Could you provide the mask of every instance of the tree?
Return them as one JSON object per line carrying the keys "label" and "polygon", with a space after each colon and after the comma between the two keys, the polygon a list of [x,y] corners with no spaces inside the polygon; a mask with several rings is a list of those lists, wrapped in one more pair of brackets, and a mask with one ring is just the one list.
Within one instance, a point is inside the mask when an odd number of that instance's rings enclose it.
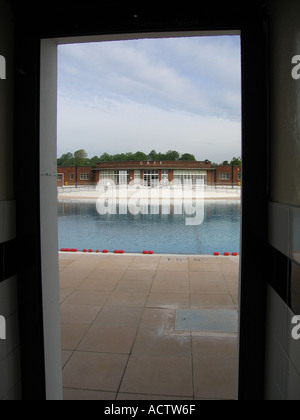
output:
{"label": "tree", "polygon": [[176,151],[169,150],[164,156],[164,160],[170,161],[174,161],[179,160],[180,156],[180,154]]}
{"label": "tree", "polygon": [[113,162],[121,162],[126,161],[126,157],[125,154],[118,154],[114,155],[111,157]]}
{"label": "tree", "polygon": [[99,157],[96,156],[92,157],[92,158],[88,160],[88,165],[90,166],[94,166],[100,161]]}
{"label": "tree", "polygon": [[111,158],[111,157],[108,153],[104,153],[100,156],[99,161],[102,162],[108,162],[112,161]]}
{"label": "tree", "polygon": [[85,165],[87,157],[88,156],[84,149],[80,149],[74,153],[75,164],[79,166]]}
{"label": "tree", "polygon": [[179,160],[182,161],[196,161],[196,159],[194,155],[187,153],[186,153],[182,155]]}
{"label": "tree", "polygon": [[149,153],[148,158],[148,160],[152,161],[156,161],[160,160],[159,154],[154,150],[153,150]]}
{"label": "tree", "polygon": [[[70,152],[64,154],[59,158],[57,160],[57,165],[60,166],[94,166],[100,162],[126,162],[133,161],[144,162],[151,161],[155,162],[164,161],[196,161],[195,156],[189,153],[185,153],[181,155],[178,151],[170,150],[164,154],[153,150],[148,154],[148,155],[140,151],[134,153],[130,152],[111,155],[105,152],[100,157],[96,156],[89,158],[85,150],[81,149],[75,152],[74,155]],[[229,165],[228,160],[225,164]],[[239,158],[232,158],[235,159],[241,159]]]}
{"label": "tree", "polygon": [[59,158],[57,160],[57,164],[60,166],[69,166],[73,164],[72,162],[74,158],[72,153],[71,152],[67,152],[69,153],[64,154]]}
{"label": "tree", "polygon": [[148,156],[144,153],[139,151],[137,152],[132,156],[134,161],[146,161],[148,160]]}
{"label": "tree", "polygon": [[127,153],[126,154],[126,161],[132,161],[133,159],[133,153],[129,152]]}
{"label": "tree", "polygon": [[233,157],[230,163],[230,165],[239,166],[243,165],[242,164],[241,157]]}

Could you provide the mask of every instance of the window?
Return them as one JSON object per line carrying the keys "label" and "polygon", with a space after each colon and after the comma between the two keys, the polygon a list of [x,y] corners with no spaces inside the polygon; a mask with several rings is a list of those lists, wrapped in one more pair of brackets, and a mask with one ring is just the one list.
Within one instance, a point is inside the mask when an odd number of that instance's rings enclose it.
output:
{"label": "window", "polygon": [[144,173],[144,180],[147,186],[148,185],[150,187],[155,187],[157,186],[159,181],[159,177],[158,170],[145,170]]}
{"label": "window", "polygon": [[241,173],[238,173],[237,176],[237,180],[240,181],[241,179]]}
{"label": "window", "polygon": [[74,174],[72,174],[74,173],[70,174],[70,180],[73,181],[74,179]]}
{"label": "window", "polygon": [[219,176],[219,180],[227,180],[231,179],[229,177],[229,173],[220,173]]}
{"label": "window", "polygon": [[80,176],[80,180],[89,180],[89,174],[83,173],[81,173]]}
{"label": "window", "polygon": [[162,170],[161,173],[161,184],[164,186],[168,186],[169,184],[169,171],[167,170]]}
{"label": "window", "polygon": [[127,171],[121,170],[123,171],[119,171],[119,183],[120,185],[124,185],[128,184],[129,179],[128,178],[128,171]]}
{"label": "window", "polygon": [[62,181],[62,174],[57,174],[57,181]]}
{"label": "window", "polygon": [[164,180],[168,180],[168,176],[169,172],[168,170],[162,170],[162,171],[161,179]]}
{"label": "window", "polygon": [[127,171],[114,171],[104,170],[99,172],[99,177],[100,181],[102,179],[110,180],[116,185],[123,184],[123,185],[129,182],[129,172]]}
{"label": "window", "polygon": [[200,170],[174,170],[174,180],[179,180],[183,186],[184,185],[188,183],[188,184],[192,184],[194,186],[200,181],[204,183],[204,185],[207,185],[207,175],[206,171]]}

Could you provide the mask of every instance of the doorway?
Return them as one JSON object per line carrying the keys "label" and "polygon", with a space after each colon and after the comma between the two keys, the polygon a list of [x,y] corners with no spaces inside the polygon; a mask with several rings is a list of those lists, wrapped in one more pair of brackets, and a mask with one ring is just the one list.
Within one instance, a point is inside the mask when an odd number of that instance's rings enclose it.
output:
{"label": "doorway", "polygon": [[[257,66],[257,62],[265,63],[265,34],[260,13],[249,22],[231,14],[221,18],[218,24],[213,26],[221,29],[236,27],[242,28],[243,113],[243,224],[241,276],[243,280],[241,292],[241,327],[239,375],[239,398],[261,398],[263,394],[264,338],[264,296],[266,273],[266,266],[263,259],[256,259],[258,255],[265,255],[267,216],[266,196],[267,172],[253,171],[253,161],[262,167],[267,163],[266,88],[264,66]],[[26,244],[28,229],[35,234],[41,230],[43,246],[42,251],[44,268],[42,280],[44,294],[52,283],[52,292],[44,302],[43,309],[45,335],[38,334],[37,346],[43,354],[43,347],[39,346],[39,340],[43,340],[47,349],[47,355],[52,354],[52,358],[46,357],[45,369],[47,398],[58,397],[59,384],[60,356],[59,321],[57,315],[57,303],[58,299],[57,286],[53,284],[53,278],[59,278],[54,269],[48,277],[45,264],[53,268],[57,267],[57,237],[54,232],[47,231],[45,218],[40,222],[37,216],[30,230],[24,209],[18,217],[19,225],[25,229],[21,241]],[[32,189],[31,200],[27,196],[26,179],[19,181],[19,189],[25,193],[23,203],[28,203],[28,214],[31,214],[33,205],[39,215],[39,199],[47,201],[47,197],[52,196],[52,203],[56,201],[57,167],[49,165],[49,157],[55,163],[56,151],[53,141],[56,125],[51,118],[41,118],[41,155],[40,176],[44,189]],[[33,139],[30,145],[18,146],[19,161],[20,170],[26,171],[25,162],[32,162],[32,179],[36,179],[36,151],[40,148],[36,125],[32,121],[32,115],[37,122],[41,111],[36,98],[40,95],[35,81],[26,79],[26,83],[21,83],[18,106],[20,111],[18,129],[29,138]],[[41,78],[41,90],[45,88],[52,103],[40,101],[45,111],[44,116],[55,115],[56,99],[51,93],[55,91],[56,81],[56,54],[57,40],[43,40],[42,50],[47,49],[46,55],[53,53],[52,60],[47,61],[45,55],[43,59],[48,65],[42,66],[42,71],[47,77]],[[19,44],[19,59],[21,67],[33,69],[37,81],[39,69],[34,66],[39,58],[39,44],[22,37]],[[28,301],[34,302],[29,308],[35,308],[36,296],[36,286],[41,280],[37,270],[30,276],[24,271],[20,276],[28,281],[21,282],[27,299],[24,314],[28,311]],[[30,258],[38,267],[40,263],[40,245],[32,240]],[[28,389],[33,389],[37,382],[43,386],[43,374],[39,382],[37,375],[32,384],[32,375],[23,375],[24,386]],[[81,36],[83,31],[68,30],[65,25],[63,32],[52,29],[46,35],[56,37],[58,32],[67,36],[71,33]],[[48,220],[55,226],[56,221],[56,208]],[[31,357],[30,348],[26,357],[35,366],[36,357]],[[30,335],[30,327],[24,322],[23,331]],[[61,38],[58,42],[73,42],[72,38]],[[43,215],[47,214],[48,208],[42,206]],[[46,247],[47,237],[52,246]],[[258,156],[255,147],[256,143],[260,151]],[[25,101],[30,98],[31,108]],[[40,372],[40,364],[34,371]],[[227,23],[223,26],[219,24],[225,20]],[[257,260],[257,264],[253,264],[253,257]],[[105,39],[112,39],[110,34]],[[175,28],[181,28],[179,23]]]}
{"label": "doorway", "polygon": [[[121,257],[88,255],[80,257],[61,255],[62,301],[62,321],[65,362],[64,367],[66,398],[79,398],[97,391],[110,392],[112,400],[130,394],[141,397],[176,397],[234,399],[236,395],[237,357],[237,321],[239,266],[239,257],[221,257],[197,255],[179,255],[151,255],[146,256],[125,255]],[[151,189],[168,187],[170,177],[174,174],[175,185],[188,185],[195,189],[199,180],[207,185],[207,170],[201,169],[184,170],[184,158],[181,162],[174,152],[173,158],[182,169],[174,170],[161,170],[161,185],[159,177],[159,170],[143,169],[144,182]],[[96,364],[104,363],[104,356],[108,352],[110,361],[118,359],[120,369],[110,376],[115,382],[109,384],[105,376],[91,374]],[[205,320],[205,316],[212,313],[227,320],[222,328],[219,324],[215,330]],[[212,171],[208,160],[202,157],[202,163],[195,160],[194,167],[205,167]],[[85,378],[78,374],[84,364],[89,364],[91,368]],[[159,371],[173,379],[161,387]],[[207,385],[201,373],[205,363],[211,367],[206,371]],[[218,388],[217,375],[225,376],[226,380]],[[152,381],[151,371],[157,371],[158,382]],[[152,163],[160,162],[161,167],[165,159],[160,155]],[[142,384],[137,379],[141,371],[145,372]],[[198,316],[204,320],[203,328],[199,328]],[[173,360],[167,360],[167,354],[173,354]],[[202,346],[208,348],[207,353],[201,351]],[[207,355],[214,355],[207,364]],[[114,323],[108,318],[114,313]],[[108,165],[116,165],[112,158]],[[217,374],[212,368],[218,364]],[[91,316],[89,323],[86,317],[89,312]],[[204,337],[207,332],[211,334],[210,338]],[[132,322],[124,320],[125,314]],[[151,161],[147,159],[146,165],[150,166]],[[166,209],[158,212],[160,217]],[[99,166],[106,164],[100,160]],[[84,383],[78,382],[80,376]],[[189,320],[184,326],[183,320]],[[222,371],[224,365],[229,368]],[[188,138],[184,143],[187,148]],[[190,162],[185,165],[193,167]],[[151,155],[156,157],[153,150]]]}

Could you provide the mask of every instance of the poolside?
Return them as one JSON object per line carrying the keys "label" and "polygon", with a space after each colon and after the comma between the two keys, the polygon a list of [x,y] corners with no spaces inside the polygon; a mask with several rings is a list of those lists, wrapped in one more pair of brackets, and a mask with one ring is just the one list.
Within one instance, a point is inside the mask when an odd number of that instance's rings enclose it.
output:
{"label": "poolside", "polygon": [[[89,200],[94,200],[99,198],[100,193],[93,187],[88,188],[85,186],[76,188],[74,187],[64,187],[58,188],[58,199]],[[241,199],[241,188],[228,186],[229,187],[211,188],[206,188],[202,195],[201,193],[201,198],[206,199]],[[143,189],[140,191],[135,189],[131,194],[135,193],[134,194],[135,198],[144,198],[145,194],[145,190]],[[175,199],[182,199],[182,193],[180,189],[178,192],[171,190],[173,194],[166,196]],[[147,194],[157,196],[157,189],[146,188]],[[116,198],[119,199],[119,193],[116,189]],[[198,196],[193,192],[192,198],[196,198]],[[160,194],[162,194],[164,190],[160,190]],[[128,197],[131,197],[130,193],[128,191]]]}
{"label": "poolside", "polygon": [[[238,283],[239,257],[130,255],[108,255],[60,253],[61,314],[64,398],[72,400],[93,399],[99,400],[166,399],[180,400],[207,399],[235,399],[236,395]],[[222,325],[211,321],[214,314],[216,319],[225,319]]]}

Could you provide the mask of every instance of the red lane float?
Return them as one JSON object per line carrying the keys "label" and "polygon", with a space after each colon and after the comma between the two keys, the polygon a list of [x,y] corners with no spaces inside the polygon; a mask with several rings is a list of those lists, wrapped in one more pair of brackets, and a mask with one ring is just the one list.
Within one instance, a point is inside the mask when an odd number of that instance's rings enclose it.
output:
{"label": "red lane float", "polygon": [[[97,253],[101,252],[105,254],[109,252],[106,248],[101,251],[98,249],[94,251],[91,249],[87,249],[85,248],[81,251],[84,253],[93,253],[93,252]],[[78,249],[74,248],[62,248],[61,247],[60,252],[78,252]],[[154,254],[154,251],[150,250],[148,251],[143,249],[142,254],[147,255],[147,254],[152,255]],[[113,253],[116,254],[123,254],[126,252],[123,250],[114,250]],[[214,255],[218,255],[220,254],[215,252]],[[237,255],[237,253],[233,253],[232,255]]]}
{"label": "red lane float", "polygon": [[[224,252],[224,254],[222,255],[226,256],[230,256],[230,253],[228,252]],[[232,256],[236,256],[239,254],[236,252],[232,252],[231,254]],[[218,256],[220,255],[219,252],[214,252],[213,254],[214,256]]]}

